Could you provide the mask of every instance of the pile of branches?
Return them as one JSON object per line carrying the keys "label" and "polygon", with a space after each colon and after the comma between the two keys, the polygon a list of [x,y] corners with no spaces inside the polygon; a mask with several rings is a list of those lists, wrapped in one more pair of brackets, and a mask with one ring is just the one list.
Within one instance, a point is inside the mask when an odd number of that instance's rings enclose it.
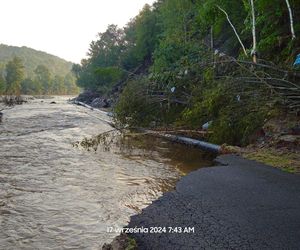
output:
{"label": "pile of branches", "polygon": [[[231,84],[236,91],[237,96],[241,90],[248,89],[249,95],[253,94],[258,89],[268,89],[272,100],[279,100],[286,107],[290,110],[300,112],[300,72],[289,70],[291,69],[283,69],[265,60],[258,60],[256,64],[251,61],[241,60],[231,57],[223,53],[215,53],[212,60],[211,52],[208,52],[207,55],[199,56],[199,60],[188,65],[183,66],[179,66],[174,70],[162,73],[158,78],[150,79],[148,86],[138,93],[148,99],[152,103],[166,103],[186,106],[190,104],[193,96],[192,90],[195,85],[203,84],[205,71],[209,69],[213,70],[213,81],[224,82],[224,84]],[[176,86],[173,91],[172,86]]]}
{"label": "pile of branches", "polygon": [[[281,103],[291,111],[300,112],[300,73],[295,71],[287,70],[281,68],[269,62],[261,60],[256,63],[249,61],[238,60],[224,56],[210,63],[215,69],[216,74],[215,79],[229,79],[233,81],[237,81],[240,85],[252,86],[254,88],[266,88],[270,90],[273,95],[273,98],[281,99]],[[206,67],[208,65],[201,65],[202,67]]]}
{"label": "pile of branches", "polygon": [[[170,124],[175,120],[182,121],[182,117],[186,115],[186,111],[190,113],[194,121],[201,123],[202,119],[211,119],[216,118],[217,113],[226,106],[228,111],[230,109],[228,100],[232,100],[231,104],[237,109],[238,114],[241,106],[247,106],[252,113],[254,112],[271,109],[277,105],[285,107],[288,111],[299,114],[300,110],[300,72],[295,71],[288,69],[283,69],[269,62],[263,60],[259,60],[255,63],[249,61],[237,59],[226,55],[223,53],[216,53],[206,50],[206,52],[202,51],[190,58],[179,61],[171,67],[163,69],[157,72],[153,72],[146,77],[133,75],[129,79],[116,107],[116,114],[121,123],[134,125],[138,124],[153,127],[160,126],[163,124]],[[207,110],[212,109],[208,113],[199,111],[201,107]],[[194,112],[190,110],[199,110]]]}

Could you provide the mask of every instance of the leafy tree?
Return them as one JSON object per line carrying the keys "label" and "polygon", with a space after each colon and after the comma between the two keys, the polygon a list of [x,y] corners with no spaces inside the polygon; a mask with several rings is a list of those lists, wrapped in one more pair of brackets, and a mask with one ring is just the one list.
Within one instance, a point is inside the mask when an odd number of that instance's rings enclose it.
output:
{"label": "leafy tree", "polygon": [[42,65],[38,65],[35,71],[36,76],[35,77],[35,81],[42,85],[42,94],[50,94],[52,89],[51,87],[52,83],[51,75],[49,70],[46,66]]}
{"label": "leafy tree", "polygon": [[6,89],[6,85],[5,80],[2,75],[1,73],[0,76],[0,95],[3,94],[5,94]]}
{"label": "leafy tree", "polygon": [[[83,60],[80,65],[73,65],[73,71],[80,87],[106,94],[117,89],[123,89],[115,109],[119,121],[133,125],[149,126],[152,122],[161,125],[169,124],[197,128],[205,122],[213,120],[211,141],[219,142],[229,142],[235,144],[247,144],[249,136],[260,127],[267,116],[268,110],[260,107],[271,107],[267,101],[268,93],[263,86],[243,80],[254,75],[267,78],[275,72],[266,72],[267,67],[256,73],[257,66],[267,60],[291,70],[292,61],[300,50],[300,40],[298,35],[300,31],[300,7],[299,0],[254,0],[158,0],[152,6],[148,5],[122,29],[110,24],[105,32],[99,33],[98,40],[91,43],[88,58]],[[233,63],[233,57],[246,65],[252,65],[251,50],[255,50],[259,51],[255,68],[237,67],[238,63]],[[279,76],[277,81],[287,81],[286,76]],[[257,114],[257,120],[252,121]]]}
{"label": "leafy tree", "polygon": [[[53,55],[40,51],[35,50],[24,46],[23,47],[11,46],[0,44],[0,63],[6,65],[7,62],[13,59],[14,55],[22,59],[25,67],[25,73],[26,77],[33,79],[35,75],[34,71],[38,65],[42,64],[46,66],[50,71],[52,75],[65,75],[69,73],[72,67],[72,63]],[[1,69],[1,64],[0,67]]]}
{"label": "leafy tree", "polygon": [[124,29],[120,29],[115,25],[109,25],[106,31],[98,34],[98,40],[91,43],[88,55],[88,59],[82,60],[81,65],[73,65],[72,71],[74,72],[77,78],[77,84],[81,87],[88,89],[99,91],[109,91],[112,87],[114,83],[118,83],[125,74],[122,73],[132,70],[141,65],[148,66],[152,59],[152,55],[158,43],[160,30],[157,24],[158,18],[158,14],[156,9],[152,9],[149,5],[145,5],[145,6],[138,16],[132,20],[128,24]]}
{"label": "leafy tree", "polygon": [[91,41],[90,48],[88,53],[89,57],[87,60],[82,60],[81,66],[75,65],[73,67],[73,71],[77,77],[77,82],[80,87],[84,87],[88,89],[99,90],[101,89],[101,86],[103,86],[102,79],[103,78],[99,72],[99,68],[111,67],[120,65],[120,61],[121,57],[120,54],[122,50],[123,36],[123,30],[119,29],[116,25],[109,25],[106,31],[98,34],[99,39],[96,41]]}
{"label": "leafy tree", "polygon": [[64,83],[64,78],[60,76],[56,75],[55,76],[52,81],[51,88],[52,86],[51,93],[56,94],[64,94],[66,93],[66,89]]}
{"label": "leafy tree", "polygon": [[31,94],[29,95],[41,94],[42,92],[42,86],[40,82],[32,80],[31,78],[25,78],[21,83],[21,93],[24,94]]}
{"label": "leafy tree", "polygon": [[24,78],[24,67],[21,59],[17,57],[14,57],[13,59],[6,64],[6,76],[7,92],[8,94],[12,94],[19,95],[21,90],[21,83]]}
{"label": "leafy tree", "polygon": [[116,84],[121,79],[123,75],[123,71],[120,68],[116,67],[101,67],[103,68],[99,68],[95,71],[97,78],[98,86],[98,90],[104,92],[112,88],[112,86]]}
{"label": "leafy tree", "polygon": [[96,41],[92,41],[88,54],[90,57],[90,61],[94,64],[99,67],[104,66],[113,66],[118,64],[120,60],[120,53],[122,48],[123,36],[124,34],[122,29],[120,29],[115,25],[109,25],[106,31],[98,34],[99,39]]}
{"label": "leafy tree", "polygon": [[151,62],[153,53],[155,49],[158,45],[161,32],[161,28],[158,10],[156,7],[146,4],[140,13],[127,24],[124,28],[124,48],[122,58],[122,66],[127,70],[132,70],[138,66],[142,64],[147,65]]}
{"label": "leafy tree", "polygon": [[75,82],[75,78],[73,74],[71,73],[67,74],[64,78],[64,86],[66,90],[66,94],[77,94],[79,92],[79,88],[77,86]]}
{"label": "leafy tree", "polygon": [[136,39],[135,44],[136,42],[135,52],[137,55],[137,59],[141,61],[147,61],[151,60],[153,52],[158,44],[158,37],[160,33],[159,20],[158,13],[154,10],[152,10],[150,6],[146,4],[143,9],[135,19]]}

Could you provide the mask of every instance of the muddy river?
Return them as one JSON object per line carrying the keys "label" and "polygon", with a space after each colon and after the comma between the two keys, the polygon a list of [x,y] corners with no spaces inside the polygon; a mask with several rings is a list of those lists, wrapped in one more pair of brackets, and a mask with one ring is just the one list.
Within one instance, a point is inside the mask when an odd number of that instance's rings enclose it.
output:
{"label": "muddy river", "polygon": [[198,168],[211,165],[212,157],[202,151],[151,137],[134,134],[117,139],[119,135],[113,135],[113,141],[108,147],[99,145],[97,149],[73,146],[86,138],[92,138],[113,128],[103,122],[99,118],[107,119],[106,115],[67,102],[68,97],[56,97],[52,99],[35,99],[24,105],[19,105],[4,111],[3,121],[0,125],[0,249],[99,249],[104,243],[109,242],[117,233],[107,233],[107,227],[124,227],[128,222],[131,215],[135,214],[167,191],[173,189],[177,180],[182,176]]}

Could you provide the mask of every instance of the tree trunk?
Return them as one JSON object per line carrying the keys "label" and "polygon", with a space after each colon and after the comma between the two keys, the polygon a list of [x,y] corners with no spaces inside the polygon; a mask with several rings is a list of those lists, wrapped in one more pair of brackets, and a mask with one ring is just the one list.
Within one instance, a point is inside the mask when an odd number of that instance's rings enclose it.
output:
{"label": "tree trunk", "polygon": [[243,51],[246,57],[247,56],[248,56],[247,52],[244,45],[241,40],[236,30],[229,17],[226,11],[220,7],[221,6],[216,5],[219,10],[220,10],[224,13],[226,17],[228,22],[232,28],[238,40],[242,47]]}
{"label": "tree trunk", "polygon": [[221,146],[203,141],[190,138],[182,136],[180,136],[169,134],[163,132],[159,132],[150,130],[141,129],[141,131],[147,134],[162,138],[164,138],[170,141],[177,142],[179,143],[188,145],[203,149],[203,150],[216,153],[220,153],[222,149]]}
{"label": "tree trunk", "polygon": [[290,21],[290,26],[292,38],[293,41],[296,37],[294,29],[294,25],[293,18],[292,10],[290,5],[289,0],[285,0],[286,2],[289,13]]}
{"label": "tree trunk", "polygon": [[252,21],[252,27],[253,43],[253,48],[251,54],[252,54],[253,62],[254,63],[256,64],[257,62],[257,49],[256,32],[256,22],[255,15],[254,2],[253,0],[249,1],[251,2]]}
{"label": "tree trunk", "polygon": [[211,39],[210,43],[212,54],[213,67],[215,68],[215,60],[214,45],[214,41],[213,30],[213,26],[212,24],[210,31],[210,36],[211,34],[210,41]]}

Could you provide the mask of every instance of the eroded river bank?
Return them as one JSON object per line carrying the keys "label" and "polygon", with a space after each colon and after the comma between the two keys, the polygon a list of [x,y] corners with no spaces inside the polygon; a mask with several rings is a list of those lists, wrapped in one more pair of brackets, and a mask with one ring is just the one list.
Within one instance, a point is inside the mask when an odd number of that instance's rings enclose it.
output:
{"label": "eroded river bank", "polygon": [[129,222],[129,218],[151,203],[167,191],[172,190],[180,177],[203,166],[208,166],[212,164],[212,157],[199,150],[148,137],[135,137],[127,139],[127,143],[112,147],[108,150],[99,148],[97,151],[74,147],[74,143],[83,139],[92,137],[112,129],[110,126],[100,120],[101,115],[85,108],[69,104],[66,97],[57,97],[53,99],[35,99],[24,105],[16,106],[11,109],[3,111],[3,121],[0,126],[0,247],[6,249],[98,249],[106,242],[110,242],[118,233],[107,233],[107,227],[123,227]]}

